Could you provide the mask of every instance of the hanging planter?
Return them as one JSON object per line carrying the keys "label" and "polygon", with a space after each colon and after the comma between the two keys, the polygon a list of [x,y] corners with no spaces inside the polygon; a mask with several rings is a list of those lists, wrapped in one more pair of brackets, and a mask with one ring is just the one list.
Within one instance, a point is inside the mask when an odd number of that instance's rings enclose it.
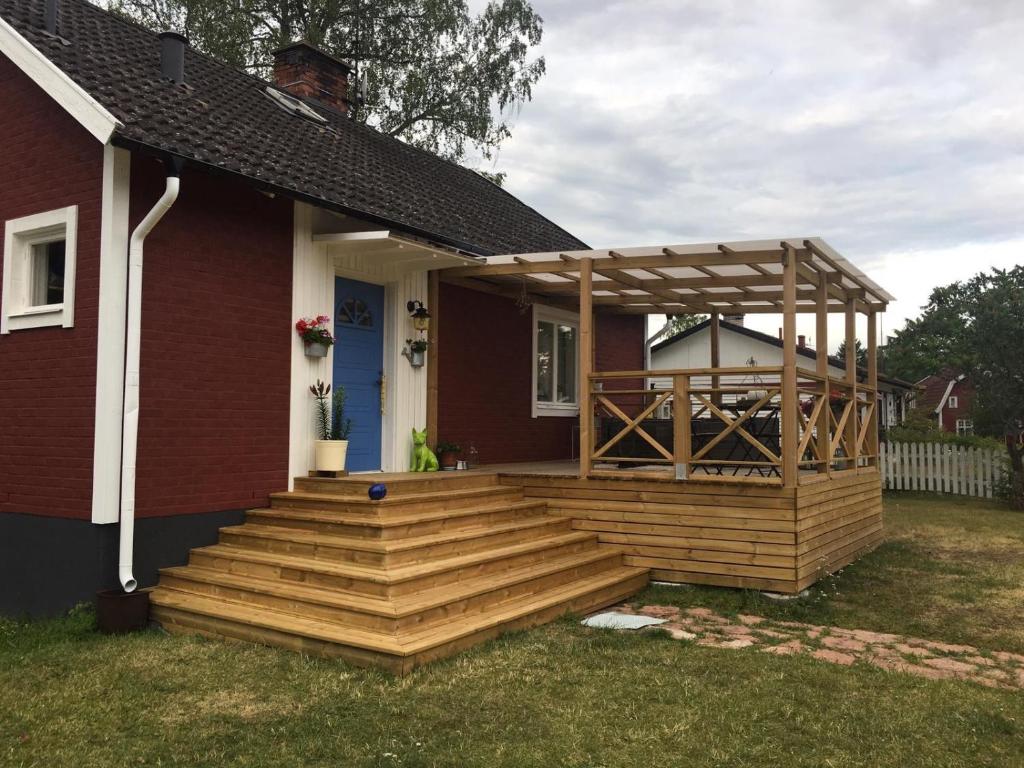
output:
{"label": "hanging planter", "polygon": [[327,357],[328,352],[328,345],[321,343],[313,343],[304,345],[304,349],[306,357],[319,358]]}
{"label": "hanging planter", "polygon": [[315,318],[300,318],[295,325],[296,331],[303,341],[305,356],[313,358],[322,358],[327,356],[329,347],[334,344],[334,337],[328,329],[330,318],[325,315],[320,315]]}
{"label": "hanging planter", "polygon": [[402,351],[402,355],[406,357],[413,368],[421,368],[425,363],[425,353],[427,348],[428,342],[421,339],[415,340],[407,339],[405,348]]}

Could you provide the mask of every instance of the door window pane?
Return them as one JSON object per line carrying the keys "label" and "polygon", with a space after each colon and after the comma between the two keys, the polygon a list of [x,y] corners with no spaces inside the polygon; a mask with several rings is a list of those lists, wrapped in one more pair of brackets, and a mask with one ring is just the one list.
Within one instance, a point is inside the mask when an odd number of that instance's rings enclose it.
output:
{"label": "door window pane", "polygon": [[30,306],[40,306],[62,304],[64,300],[65,240],[32,245]]}
{"label": "door window pane", "polygon": [[536,396],[538,402],[553,402],[554,360],[555,348],[554,327],[553,323],[541,322],[537,326],[537,391]]}

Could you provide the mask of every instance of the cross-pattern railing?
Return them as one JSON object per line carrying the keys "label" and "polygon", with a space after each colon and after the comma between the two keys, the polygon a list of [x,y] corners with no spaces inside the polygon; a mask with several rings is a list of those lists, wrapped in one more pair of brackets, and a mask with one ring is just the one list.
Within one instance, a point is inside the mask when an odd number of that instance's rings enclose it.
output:
{"label": "cross-pattern railing", "polygon": [[[794,405],[787,408],[784,401],[784,370],[780,367],[746,367],[642,372],[603,372],[590,375],[590,399],[595,413],[588,446],[591,467],[600,472],[626,468],[670,466],[679,480],[695,477],[727,479],[756,476],[781,482],[788,451],[794,452],[796,474],[824,473],[876,464],[875,390],[866,385],[817,376],[814,372],[798,369]],[[785,419],[796,420],[792,446],[785,445]]]}

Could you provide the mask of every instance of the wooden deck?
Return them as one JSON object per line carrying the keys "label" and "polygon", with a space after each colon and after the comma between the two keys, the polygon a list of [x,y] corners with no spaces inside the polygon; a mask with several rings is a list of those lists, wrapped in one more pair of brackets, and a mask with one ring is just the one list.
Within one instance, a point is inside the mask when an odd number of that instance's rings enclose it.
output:
{"label": "wooden deck", "polygon": [[[159,585],[152,594],[153,617],[169,631],[261,643],[388,669],[402,675],[418,665],[453,654],[506,631],[542,624],[568,612],[585,613],[619,601],[641,589],[649,580],[646,567],[625,564],[618,548],[601,546],[595,533],[573,529],[570,519],[549,514],[544,500],[525,498],[522,488],[499,482],[496,472],[369,474],[336,479],[298,478],[294,492],[273,494],[270,508],[249,511],[244,525],[222,528],[219,544],[193,550],[187,566],[163,569]],[[374,482],[386,482],[390,493],[381,501],[369,501],[366,490]]]}
{"label": "wooden deck", "polygon": [[[660,580],[795,593],[875,546],[881,538],[881,491],[878,471],[868,468],[813,476],[793,489],[757,478],[725,483],[719,477],[676,481],[658,469],[579,479],[573,462],[499,466],[463,472],[368,474],[335,479],[297,478],[295,491],[272,495],[270,508],[249,511],[245,525],[222,528],[219,544],[194,550],[187,566],[164,569],[152,595],[153,617],[169,631],[268,644],[406,673],[418,665],[455,653],[509,630],[539,625],[567,612],[584,613],[623,600],[643,587],[650,576]],[[375,482],[387,483],[389,494],[383,501],[369,501],[366,491]]]}
{"label": "wooden deck", "polygon": [[662,470],[637,470],[624,475],[579,479],[572,461],[518,465],[495,465],[503,483],[522,488],[526,498],[546,501],[551,512],[571,518],[574,529],[597,533],[600,543],[622,549],[627,564],[650,568],[652,579],[796,593],[875,547],[883,537],[880,473],[873,466],[827,474],[805,473],[799,486],[788,488],[754,477],[726,481],[696,476],[685,482],[674,481]]}

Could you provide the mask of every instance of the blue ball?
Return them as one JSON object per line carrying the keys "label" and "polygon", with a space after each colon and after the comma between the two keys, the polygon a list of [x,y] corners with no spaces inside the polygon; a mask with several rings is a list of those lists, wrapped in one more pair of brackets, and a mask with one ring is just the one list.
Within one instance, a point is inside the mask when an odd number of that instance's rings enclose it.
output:
{"label": "blue ball", "polygon": [[383,499],[387,494],[387,489],[385,484],[381,483],[378,483],[371,486],[368,491],[368,495],[370,499],[375,501]]}

